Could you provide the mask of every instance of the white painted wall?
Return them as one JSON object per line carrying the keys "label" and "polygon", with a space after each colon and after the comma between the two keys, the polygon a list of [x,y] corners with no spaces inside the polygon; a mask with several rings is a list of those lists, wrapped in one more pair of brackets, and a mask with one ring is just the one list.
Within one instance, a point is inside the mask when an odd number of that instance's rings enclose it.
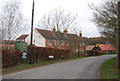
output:
{"label": "white painted wall", "polygon": [[45,47],[45,42],[46,44],[45,40],[46,41],[44,37],[35,29],[34,28],[33,37],[33,44],[35,44],[35,46],[44,47]]}
{"label": "white painted wall", "polygon": [[[41,47],[45,47],[45,45],[46,41],[45,43],[46,39],[35,29],[33,31],[33,44],[36,46]],[[27,44],[28,46],[30,44],[30,40],[31,34],[30,34],[26,37],[25,41]]]}

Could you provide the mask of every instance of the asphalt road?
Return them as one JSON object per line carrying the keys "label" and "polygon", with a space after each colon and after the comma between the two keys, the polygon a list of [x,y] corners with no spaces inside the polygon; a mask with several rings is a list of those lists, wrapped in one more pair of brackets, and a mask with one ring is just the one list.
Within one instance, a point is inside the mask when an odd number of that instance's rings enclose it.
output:
{"label": "asphalt road", "polygon": [[99,79],[99,72],[101,64],[102,63],[106,60],[112,58],[116,56],[114,55],[102,55],[104,56],[91,57],[85,58],[69,61],[58,63],[48,65],[32,69],[27,70],[20,72],[15,73],[3,76],[3,79]]}

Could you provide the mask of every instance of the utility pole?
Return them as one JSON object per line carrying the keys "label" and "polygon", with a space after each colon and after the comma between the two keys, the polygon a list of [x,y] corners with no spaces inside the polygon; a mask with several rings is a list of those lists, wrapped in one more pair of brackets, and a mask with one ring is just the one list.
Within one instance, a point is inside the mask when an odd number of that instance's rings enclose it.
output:
{"label": "utility pole", "polygon": [[31,26],[31,36],[30,45],[32,45],[33,37],[33,29],[34,17],[34,2],[35,4],[34,0],[33,0],[32,13]]}
{"label": "utility pole", "polygon": [[31,37],[30,42],[30,46],[29,51],[30,49],[30,59],[29,64],[32,64],[32,48],[33,42],[32,44],[33,40],[33,29],[34,17],[34,9],[35,1],[33,0],[32,10],[32,14],[31,25]]}
{"label": "utility pole", "polygon": [[117,62],[118,74],[118,79],[120,79],[120,0],[118,3],[118,29],[117,42],[118,43],[117,46]]}

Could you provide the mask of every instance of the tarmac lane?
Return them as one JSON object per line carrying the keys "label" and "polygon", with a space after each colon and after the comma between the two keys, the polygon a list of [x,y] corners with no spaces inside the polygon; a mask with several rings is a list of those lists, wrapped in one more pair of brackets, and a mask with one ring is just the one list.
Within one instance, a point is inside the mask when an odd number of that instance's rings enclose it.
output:
{"label": "tarmac lane", "polygon": [[35,68],[19,72],[6,75],[5,75],[1,78],[6,79],[99,79],[99,73],[101,64],[106,60],[117,56],[115,55],[104,55],[100,56],[96,56],[85,58],[78,59],[69,61],[62,62],[48,65]]}

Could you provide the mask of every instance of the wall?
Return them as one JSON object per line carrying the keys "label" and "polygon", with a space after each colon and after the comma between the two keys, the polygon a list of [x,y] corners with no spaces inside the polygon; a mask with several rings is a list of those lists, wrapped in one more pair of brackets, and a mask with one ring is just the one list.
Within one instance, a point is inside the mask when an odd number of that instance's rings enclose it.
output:
{"label": "wall", "polygon": [[71,47],[70,48],[69,42],[64,40],[64,45],[61,45],[60,43],[60,48],[63,49],[70,49]]}
{"label": "wall", "polygon": [[30,34],[26,37],[25,41],[27,44],[28,46],[30,43]]}
{"label": "wall", "polygon": [[[64,45],[62,45],[60,44],[60,40],[57,40],[58,47],[56,48],[63,49],[70,49],[70,47],[71,46],[67,45],[67,41],[64,41]],[[49,45],[49,40],[46,40],[46,47],[50,48],[54,48],[53,44]],[[55,43],[53,41],[52,39],[52,43]]]}
{"label": "wall", "polygon": [[80,52],[85,52],[85,46],[80,46]]}
{"label": "wall", "polygon": [[34,28],[33,39],[33,43],[35,46],[44,47],[45,47],[45,41],[46,41],[44,37],[35,29]]}
{"label": "wall", "polygon": [[0,47],[7,48],[14,48],[14,44],[0,44]]}
{"label": "wall", "polygon": [[[36,46],[41,47],[45,47],[45,39],[35,28],[33,31],[33,39],[32,43]],[[31,37],[31,34],[30,34],[26,37],[25,41],[27,44],[28,46],[30,43],[31,38],[30,40]]]}

